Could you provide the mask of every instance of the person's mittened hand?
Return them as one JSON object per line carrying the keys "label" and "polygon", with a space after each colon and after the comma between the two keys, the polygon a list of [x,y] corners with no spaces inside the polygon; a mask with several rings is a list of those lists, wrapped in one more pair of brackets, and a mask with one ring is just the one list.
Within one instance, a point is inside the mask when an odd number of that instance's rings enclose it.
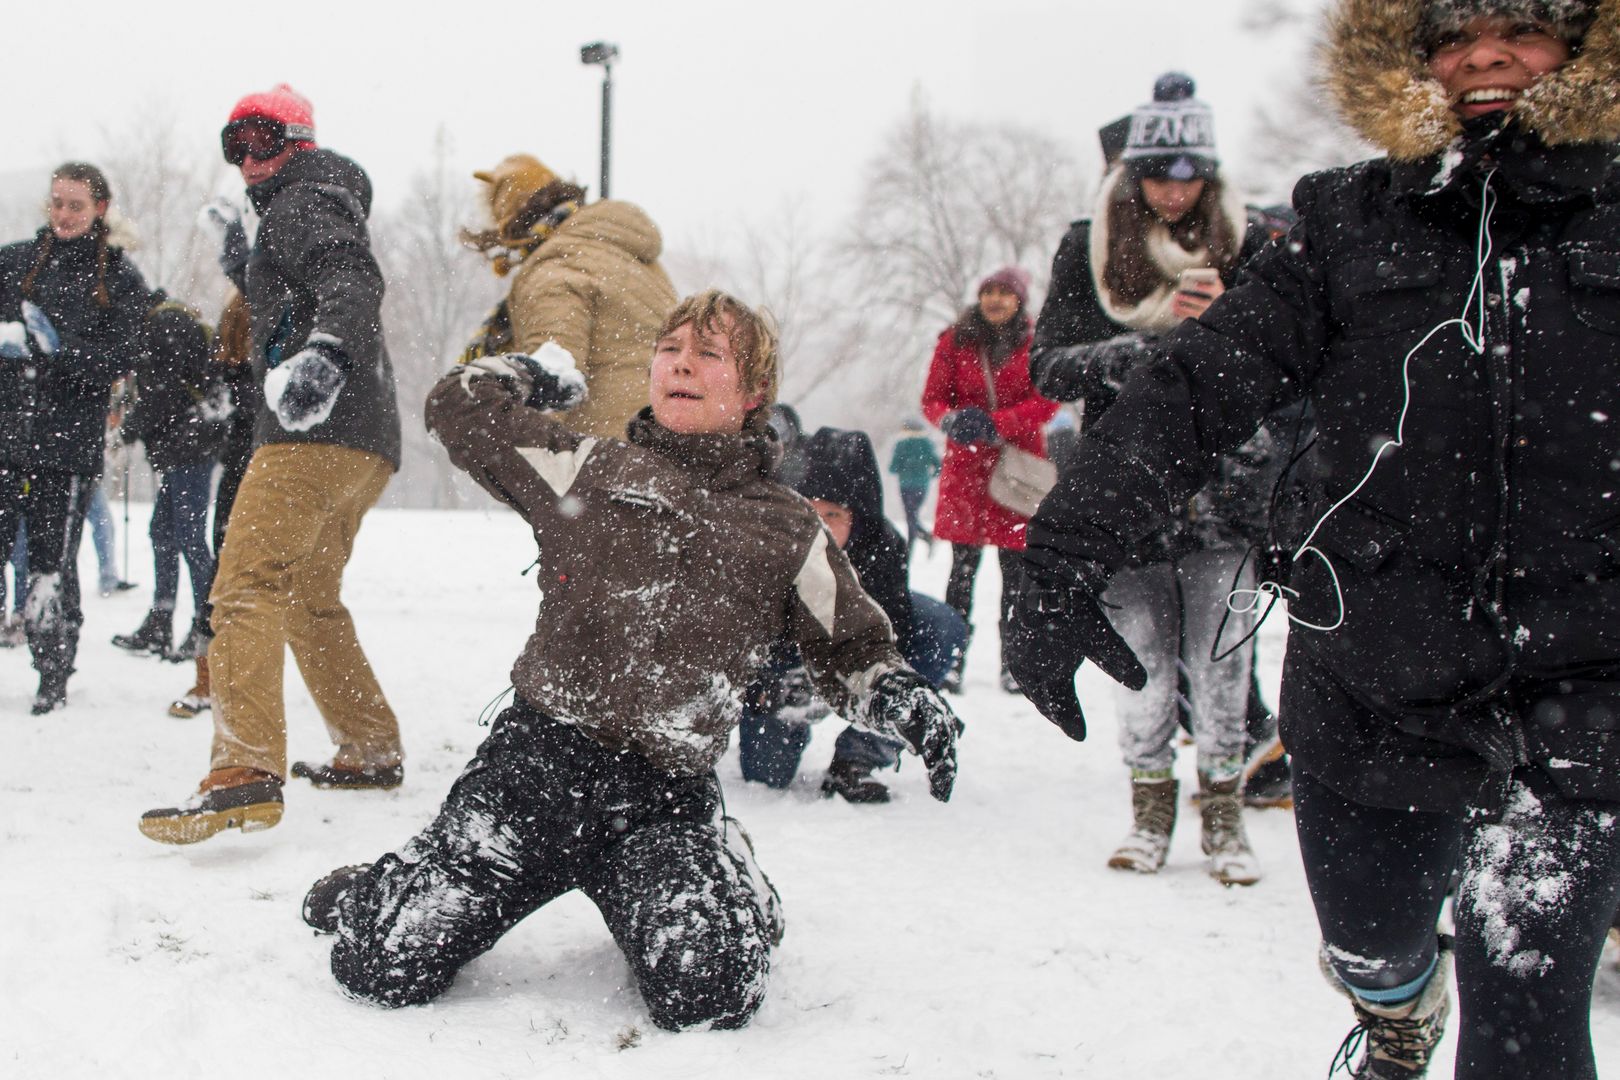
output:
{"label": "person's mittened hand", "polygon": [[25,300],[21,306],[24,324],[39,354],[43,356],[53,355],[60,346],[59,336],[47,315],[33,303]]}
{"label": "person's mittened hand", "polygon": [[27,327],[20,321],[0,322],[0,359],[23,359],[30,356]]}
{"label": "person's mittened hand", "polygon": [[265,377],[264,390],[266,403],[286,431],[306,431],[324,422],[330,415],[346,379],[349,361],[338,339],[325,334],[311,334],[305,348],[269,371]]}
{"label": "person's mittened hand", "polygon": [[997,436],[993,419],[984,409],[974,406],[969,406],[946,414],[941,420],[941,428],[951,441],[965,445],[971,445],[993,442]]}
{"label": "person's mittened hand", "polygon": [[243,219],[243,208],[230,199],[219,197],[205,205],[199,216],[199,223],[214,235],[219,245],[218,263],[223,271],[229,276],[246,264],[251,252]]}
{"label": "person's mittened hand", "polygon": [[875,728],[893,731],[922,761],[928,771],[931,796],[941,802],[949,801],[956,774],[956,739],[959,721],[941,695],[919,675],[908,668],[900,668],[881,676],[874,685],[867,706],[868,717]]}
{"label": "person's mittened hand", "polygon": [[1086,726],[1075,688],[1075,676],[1081,664],[1088,658],[1115,680],[1136,691],[1144,688],[1148,675],[1131,649],[1104,615],[1099,599],[1107,580],[1101,565],[1080,559],[1066,563],[1061,574],[1023,562],[1003,647],[1007,665],[1024,696],[1050,721],[1076,742],[1085,739]]}

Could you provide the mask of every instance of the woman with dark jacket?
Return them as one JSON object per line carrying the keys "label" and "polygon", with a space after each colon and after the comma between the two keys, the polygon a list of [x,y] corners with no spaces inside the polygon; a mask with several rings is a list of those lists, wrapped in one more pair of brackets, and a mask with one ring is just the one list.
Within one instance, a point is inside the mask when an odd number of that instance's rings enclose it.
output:
{"label": "woman with dark jacket", "polygon": [[94,165],[71,161],[52,172],[48,224],[32,239],[0,248],[0,560],[8,558],[20,515],[27,520],[30,563],[25,628],[39,683],[31,711],[41,715],[64,705],[82,623],[76,555],[88,503],[102,469],[108,401],[112,385],[135,361],[148,292],[141,275],[114,239],[107,218],[112,195],[105,176]]}
{"label": "woman with dark jacket", "polygon": [[[161,290],[153,295],[154,306],[146,318],[144,350],[135,368],[136,400],[122,426],[125,442],[142,442],[150,465],[160,476],[149,528],[154,560],[154,603],[140,626],[131,634],[114,635],[113,644],[132,651],[156,653],[178,661],[205,655],[210,635],[208,597],[216,566],[208,535],[208,513],[214,468],[232,406],[210,360],[210,334],[200,318],[185,306],[168,299]],[[180,561],[183,556],[190,576],[194,618],[190,629],[180,647],[171,650]]]}
{"label": "woman with dark jacket", "polygon": [[[1340,1056],[1363,1050],[1353,1076],[1421,1077],[1445,1028],[1453,956],[1462,1009],[1455,1076],[1595,1078],[1589,1023],[1593,974],[1620,892],[1620,569],[1616,562],[1615,418],[1620,415],[1620,102],[1620,0],[1336,0],[1327,31],[1330,86],[1346,121],[1389,157],[1306,177],[1294,192],[1299,223],[1201,317],[1178,326],[1145,376],[1131,381],[1032,521],[1012,653],[1030,699],[1071,735],[1084,733],[1071,675],[1083,656],[1117,679],[1140,685],[1144,675],[1096,602],[1109,573],[1277,406],[1309,394],[1319,430],[1308,463],[1318,486],[1288,582],[1291,634],[1282,690],[1282,735],[1294,759],[1297,826],[1330,983],[1351,1000],[1357,1022]],[[1455,944],[1434,929],[1455,869]]]}
{"label": "woman with dark jacket", "polygon": [[[1277,456],[1270,437],[1261,432],[1239,452],[1223,459],[1219,479],[1182,504],[1168,524],[1133,550],[1131,561],[1111,580],[1107,600],[1117,611],[1115,623],[1150,672],[1145,690],[1116,696],[1121,750],[1131,781],[1133,827],[1107,861],[1112,868],[1155,874],[1167,860],[1180,790],[1173,774],[1179,702],[1184,701],[1198,753],[1203,847],[1212,876],[1224,884],[1254,884],[1261,874],[1243,824],[1241,797],[1253,648],[1242,643],[1254,619],[1228,610],[1228,593],[1254,585],[1246,551],[1264,525]],[[1210,113],[1185,75],[1167,74],[1155,84],[1153,100],[1129,116],[1123,145],[1108,145],[1114,124],[1102,132],[1109,164],[1092,218],[1074,224],[1055,256],[1051,286],[1036,327],[1031,363],[1035,389],[1055,400],[1082,402],[1088,427],[1107,413],[1131,372],[1152,356],[1152,344],[1187,318],[1200,315],[1272,235],[1263,216],[1249,213],[1221,178]]]}
{"label": "woman with dark jacket", "polygon": [[[984,546],[993,546],[999,550],[1004,580],[1023,545],[1027,517],[994,501],[989,494],[991,476],[1005,444],[1045,458],[1044,426],[1058,406],[1037,394],[1029,378],[1030,319],[1027,313],[1029,277],[1021,268],[1008,266],[981,281],[976,303],[939,337],[922,396],[924,418],[944,431],[948,441],[938,487],[934,535],[952,544],[953,556],[945,601],[971,624],[973,589]],[[965,650],[945,683],[946,690],[960,690]],[[1002,686],[1010,692],[1017,691],[1003,662]],[[999,622],[1004,630],[1008,590],[1004,589]]]}

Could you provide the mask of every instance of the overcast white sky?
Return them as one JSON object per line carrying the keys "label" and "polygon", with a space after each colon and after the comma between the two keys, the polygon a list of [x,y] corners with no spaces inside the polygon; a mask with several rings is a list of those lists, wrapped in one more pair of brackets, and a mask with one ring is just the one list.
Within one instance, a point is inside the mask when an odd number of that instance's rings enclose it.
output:
{"label": "overcast white sky", "polygon": [[[1028,123],[1066,141],[1088,162],[1095,156],[1094,129],[1148,96],[1154,75],[1173,67],[1189,71],[1215,110],[1224,153],[1236,166],[1255,100],[1296,57],[1273,40],[1246,43],[1238,24],[1253,0],[864,0],[827,0],[803,4],[709,0],[445,0],[374,4],[321,0],[157,0],[146,4],[14,0],[6,4],[7,84],[1,171],[46,170],[66,153],[93,155],[102,132],[151,111],[171,114],[200,152],[217,152],[217,131],[238,96],[286,80],[314,101],[320,142],[356,158],[370,171],[383,204],[398,198],[441,124],[450,131],[455,165],[467,172],[525,148],[562,173],[597,188],[600,70],[580,65],[578,47],[599,38],[617,42],[613,194],[645,205],[673,240],[710,234],[716,223],[737,216],[760,220],[791,198],[804,201],[817,225],[836,226],[854,196],[862,166],[917,89],[946,117]],[[1077,213],[1089,193],[1075,193]]]}

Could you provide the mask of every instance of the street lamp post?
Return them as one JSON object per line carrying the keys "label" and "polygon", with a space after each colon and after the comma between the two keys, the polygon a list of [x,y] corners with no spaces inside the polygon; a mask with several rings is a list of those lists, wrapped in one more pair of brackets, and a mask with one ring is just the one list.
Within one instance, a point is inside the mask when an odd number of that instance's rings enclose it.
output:
{"label": "street lamp post", "polygon": [[601,65],[604,70],[602,89],[601,130],[601,166],[599,192],[602,199],[610,198],[612,67],[619,54],[618,46],[605,42],[595,42],[581,47],[580,54],[582,63],[588,65]]}

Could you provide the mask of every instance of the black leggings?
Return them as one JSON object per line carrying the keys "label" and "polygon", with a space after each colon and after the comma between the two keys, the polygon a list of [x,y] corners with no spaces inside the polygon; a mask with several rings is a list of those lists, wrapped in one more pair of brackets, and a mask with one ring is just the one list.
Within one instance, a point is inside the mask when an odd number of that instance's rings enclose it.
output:
{"label": "black leggings", "polygon": [[1296,773],[1294,787],[1299,843],[1327,954],[1344,982],[1368,990],[1390,989],[1421,978],[1435,958],[1435,926],[1455,869],[1460,871],[1454,908],[1456,926],[1455,965],[1461,1006],[1456,1080],[1557,1076],[1564,1080],[1596,1078],[1589,1027],[1592,985],[1607,928],[1620,901],[1620,804],[1564,798],[1540,770],[1523,769],[1516,775],[1508,810],[1498,823],[1473,823],[1440,814],[1370,807],[1347,800],[1307,773]]}
{"label": "black leggings", "polygon": [[[971,625],[971,615],[974,587],[983,549],[977,545],[953,544],[951,568],[946,588],[945,603],[956,611]],[[1005,628],[1010,604],[1014,598],[1009,584],[1021,558],[1019,551],[997,548],[997,552],[1003,580],[999,610],[999,625]]]}

